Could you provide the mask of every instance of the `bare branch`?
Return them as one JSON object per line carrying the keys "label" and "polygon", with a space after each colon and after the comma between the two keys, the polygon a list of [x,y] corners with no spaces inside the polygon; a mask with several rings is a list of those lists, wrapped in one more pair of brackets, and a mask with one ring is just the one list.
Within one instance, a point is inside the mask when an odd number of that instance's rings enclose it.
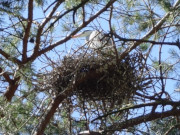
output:
{"label": "bare branch", "polygon": [[72,11],[74,11],[81,7],[82,7],[90,0],[83,0],[80,4],[74,7],[73,8],[66,11],[58,17],[57,18],[52,24],[51,22],[51,24],[43,33],[43,34],[47,32],[52,26],[54,26],[55,23],[65,15]]}
{"label": "bare branch", "polygon": [[6,96],[7,101],[9,101],[10,102],[12,98],[13,97],[15,92],[17,89],[19,85],[20,76],[16,77],[9,82],[8,81],[9,85],[9,86],[4,94],[5,98]]}
{"label": "bare branch", "polygon": [[27,26],[25,30],[25,33],[23,39],[23,51],[22,55],[23,53],[22,57],[22,61],[26,61],[27,59],[27,48],[28,40],[30,32],[32,22],[33,18],[33,0],[29,0],[28,7],[28,19]]}
{"label": "bare branch", "polygon": [[159,45],[171,45],[174,46],[172,45],[179,47],[179,43],[180,45],[179,41],[175,42],[159,42],[151,40],[136,39],[130,39],[121,37],[115,33],[112,33],[113,35],[121,41],[130,42],[130,41],[135,42],[139,42],[144,43],[142,42],[149,43]]}
{"label": "bare branch", "polygon": [[23,63],[22,62],[16,58],[14,57],[13,57],[5,52],[1,49],[0,50],[0,54],[6,58],[6,59],[15,63],[19,65]]}

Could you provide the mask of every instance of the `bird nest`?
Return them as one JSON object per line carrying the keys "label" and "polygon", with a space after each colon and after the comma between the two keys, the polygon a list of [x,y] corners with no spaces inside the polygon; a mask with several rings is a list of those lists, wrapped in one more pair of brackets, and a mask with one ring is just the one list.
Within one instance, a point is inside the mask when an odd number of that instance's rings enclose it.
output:
{"label": "bird nest", "polygon": [[123,102],[124,99],[131,99],[137,90],[143,90],[149,84],[145,81],[145,77],[142,74],[142,70],[139,68],[143,66],[142,58],[139,54],[127,55],[123,60],[119,60],[116,56],[106,57],[91,56],[85,55],[87,56],[66,57],[60,62],[61,64],[50,73],[51,78],[50,76],[48,80],[50,86],[51,84],[51,89],[57,94],[63,92],[67,88],[73,85],[73,90],[69,96],[74,96],[85,99],[87,101],[99,101],[106,100],[115,101],[119,104]]}

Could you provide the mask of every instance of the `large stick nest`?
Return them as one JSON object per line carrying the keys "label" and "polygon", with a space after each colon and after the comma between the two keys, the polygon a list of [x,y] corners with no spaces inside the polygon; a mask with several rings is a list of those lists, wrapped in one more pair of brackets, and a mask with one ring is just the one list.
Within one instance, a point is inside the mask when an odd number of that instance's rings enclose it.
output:
{"label": "large stick nest", "polygon": [[143,71],[141,69],[143,66],[142,57],[138,53],[131,55],[127,56],[124,60],[118,60],[117,56],[103,56],[105,57],[99,56],[93,56],[89,55],[72,57],[66,57],[60,62],[60,66],[56,68],[50,73],[50,77],[47,77],[49,85],[54,92],[59,93],[66,89],[70,85],[72,85],[72,81],[75,81],[82,78],[81,83],[80,83],[74,87],[74,89],[70,96],[74,96],[85,99],[88,101],[92,100],[95,101],[106,100],[115,101],[119,104],[123,102],[124,99],[130,99],[134,94],[138,90],[143,90],[148,84],[145,78],[142,74]]}

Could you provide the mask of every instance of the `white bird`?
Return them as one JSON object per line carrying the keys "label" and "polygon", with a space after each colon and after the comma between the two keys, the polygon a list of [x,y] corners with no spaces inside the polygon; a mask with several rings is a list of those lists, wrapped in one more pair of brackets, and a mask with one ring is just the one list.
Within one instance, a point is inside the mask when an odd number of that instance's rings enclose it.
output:
{"label": "white bird", "polygon": [[180,88],[178,88],[173,91],[177,92],[180,92]]}
{"label": "white bird", "polygon": [[105,33],[100,32],[96,30],[92,31],[93,30],[87,30],[79,34],[72,36],[72,38],[85,37],[86,37],[86,43],[88,44],[89,48],[94,49],[103,49],[103,50],[105,49],[112,48],[113,44],[112,43],[112,39],[104,34]]}
{"label": "white bird", "polygon": [[51,17],[54,19],[54,20],[58,18],[60,16],[61,12],[56,12],[54,16]]}
{"label": "white bird", "polygon": [[87,131],[82,131],[77,135],[101,135],[102,133],[102,131],[93,131],[85,130]]}

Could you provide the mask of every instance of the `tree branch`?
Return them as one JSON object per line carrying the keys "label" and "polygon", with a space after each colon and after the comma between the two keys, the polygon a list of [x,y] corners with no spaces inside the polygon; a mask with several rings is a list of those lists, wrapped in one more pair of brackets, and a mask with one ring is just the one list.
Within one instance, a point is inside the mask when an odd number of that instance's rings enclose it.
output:
{"label": "tree branch", "polygon": [[93,122],[99,119],[101,119],[108,116],[113,114],[120,113],[127,110],[141,108],[142,107],[153,106],[151,107],[159,105],[166,106],[167,105],[176,106],[180,105],[180,102],[176,102],[165,100],[159,100],[159,101],[148,103],[141,104],[137,105],[135,105],[124,107],[123,108],[116,111],[110,112],[104,115],[98,117],[92,120],[91,122]]}
{"label": "tree branch", "polygon": [[7,72],[3,72],[3,70],[0,66],[0,73],[5,79],[7,81],[9,85],[9,87],[7,87],[7,89],[5,93],[4,94],[5,98],[6,96],[7,101],[9,101],[10,102],[12,98],[13,97],[15,92],[17,89],[19,85],[20,76],[16,77],[13,79],[11,79],[9,74]]}
{"label": "tree branch", "polygon": [[135,42],[135,41],[138,42],[142,42],[140,43],[146,42],[144,43],[149,43],[161,45],[174,45],[178,47],[179,47],[180,42],[177,40],[177,42],[159,42],[151,40],[136,39],[130,39],[121,37],[115,33],[112,33],[113,35],[121,41],[128,42],[132,41]]}
{"label": "tree branch", "polygon": [[66,11],[58,17],[57,18],[54,22],[52,22],[50,26],[43,32],[43,34],[47,32],[52,26],[54,26],[55,23],[65,15],[72,11],[74,11],[81,7],[85,5],[89,0],[83,0],[80,4],[74,7],[73,8]]}
{"label": "tree branch", "polygon": [[122,122],[118,124],[114,124],[108,127],[105,131],[105,132],[112,131],[122,131],[120,130],[124,129],[135,126],[135,125],[142,124],[140,123],[151,121],[159,118],[163,118],[176,115],[177,117],[177,115],[180,116],[180,110],[178,109],[173,109],[168,111],[162,112],[150,113],[145,115],[133,118]]}
{"label": "tree branch", "polygon": [[44,19],[40,25],[38,31],[37,32],[35,45],[33,55],[36,56],[38,55],[39,48],[40,44],[41,36],[43,29],[45,26],[49,21],[59,6],[64,0],[62,1],[58,1],[50,13],[47,17],[47,18]]}
{"label": "tree branch", "polygon": [[16,58],[14,57],[13,57],[5,52],[1,49],[0,50],[0,54],[6,58],[6,59],[11,61],[19,65],[23,63],[22,62]]}
{"label": "tree branch", "polygon": [[2,75],[5,79],[7,82],[11,82],[11,78],[9,76],[6,72],[3,72],[3,70],[0,66],[0,75]]}
{"label": "tree branch", "polygon": [[14,95],[15,91],[16,91],[19,85],[20,76],[19,76],[15,78],[9,82],[8,81],[9,85],[9,86],[4,94],[5,98],[6,96],[7,101],[9,101],[9,103]]}
{"label": "tree branch", "polygon": [[23,39],[23,50],[22,55],[23,53],[22,57],[22,61],[26,61],[27,59],[27,50],[28,40],[29,36],[32,23],[33,17],[33,0],[29,0],[28,7],[28,21],[27,19],[28,23],[27,21],[27,26],[25,30],[25,33]]}
{"label": "tree branch", "polygon": [[[167,13],[166,14],[152,29],[143,37],[142,36],[141,40],[146,40],[146,39],[154,34],[159,30],[166,20],[170,15],[173,10],[172,10]],[[122,59],[130,53],[128,52],[130,52],[134,49],[143,42],[141,41],[136,41],[132,46],[128,48],[120,55],[120,59]],[[180,0],[177,0],[173,6],[172,9],[174,9],[179,5],[180,1]]]}

